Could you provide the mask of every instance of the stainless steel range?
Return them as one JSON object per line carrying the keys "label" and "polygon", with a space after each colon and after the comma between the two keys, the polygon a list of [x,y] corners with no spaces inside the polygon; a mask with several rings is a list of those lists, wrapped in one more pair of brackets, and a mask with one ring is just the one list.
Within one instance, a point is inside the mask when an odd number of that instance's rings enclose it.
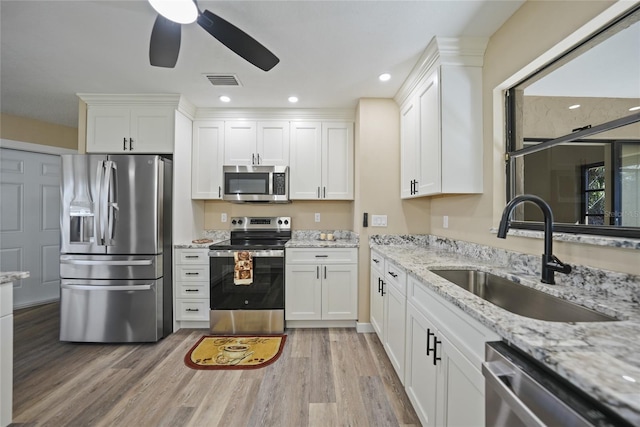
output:
{"label": "stainless steel range", "polygon": [[217,243],[210,246],[210,329],[213,334],[281,333],[284,331],[284,289],[285,267],[284,246],[291,237],[291,217],[232,217],[230,240]]}

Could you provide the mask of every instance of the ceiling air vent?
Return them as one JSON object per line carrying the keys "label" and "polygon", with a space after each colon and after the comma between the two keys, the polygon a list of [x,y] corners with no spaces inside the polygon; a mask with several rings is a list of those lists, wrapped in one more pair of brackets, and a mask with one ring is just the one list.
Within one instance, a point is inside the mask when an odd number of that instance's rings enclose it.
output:
{"label": "ceiling air vent", "polygon": [[228,74],[206,74],[204,75],[213,86],[241,86],[241,85],[236,75]]}

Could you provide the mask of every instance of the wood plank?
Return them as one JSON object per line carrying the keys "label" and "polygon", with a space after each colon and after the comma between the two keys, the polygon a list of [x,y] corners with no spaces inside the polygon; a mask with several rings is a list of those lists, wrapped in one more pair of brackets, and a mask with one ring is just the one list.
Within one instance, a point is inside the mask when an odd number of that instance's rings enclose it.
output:
{"label": "wood plank", "polygon": [[17,311],[15,316],[14,405],[14,426],[56,425],[94,425],[99,426],[130,425],[195,426],[215,425],[236,426],[263,425],[293,426],[366,425],[419,425],[416,415],[380,343],[374,334],[357,334],[354,329],[344,328],[289,330],[283,353],[278,361],[261,369],[239,370],[194,370],[184,364],[183,357],[206,330],[183,329],[154,344],[92,344],[64,343],[59,341],[59,304],[49,304]]}

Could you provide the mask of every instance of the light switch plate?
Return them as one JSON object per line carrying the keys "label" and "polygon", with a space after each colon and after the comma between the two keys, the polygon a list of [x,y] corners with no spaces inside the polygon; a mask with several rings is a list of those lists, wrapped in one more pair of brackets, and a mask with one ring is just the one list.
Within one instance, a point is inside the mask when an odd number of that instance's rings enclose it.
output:
{"label": "light switch plate", "polygon": [[387,225],[387,215],[372,215],[371,226],[374,227],[386,227]]}
{"label": "light switch plate", "polygon": [[227,214],[225,213],[221,213],[221,222],[223,223],[227,222]]}
{"label": "light switch plate", "polygon": [[315,213],[315,222],[320,222],[321,218],[320,213]]}

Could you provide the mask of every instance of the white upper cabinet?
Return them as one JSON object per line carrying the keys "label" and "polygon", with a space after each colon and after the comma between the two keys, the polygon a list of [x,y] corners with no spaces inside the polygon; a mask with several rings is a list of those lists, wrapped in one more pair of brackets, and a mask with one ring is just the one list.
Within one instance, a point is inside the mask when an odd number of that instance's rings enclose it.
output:
{"label": "white upper cabinet", "polygon": [[304,200],[353,200],[353,158],[354,154],[353,127],[352,122],[292,122],[291,126],[290,169],[290,198]]}
{"label": "white upper cabinet", "polygon": [[224,165],[264,165],[289,166],[289,122],[285,121],[264,122],[246,121],[225,121],[225,154]]}
{"label": "white upper cabinet", "polygon": [[456,39],[435,37],[428,45],[419,63],[421,64],[405,82],[395,98],[401,104],[401,198],[408,198],[440,194],[479,193],[483,192],[482,175],[482,62],[487,40],[483,38]]}
{"label": "white upper cabinet", "polygon": [[176,111],[188,107],[188,103],[182,99],[180,95],[170,94],[126,95],[92,94],[78,94],[79,98],[87,104],[86,143],[86,153],[115,153],[124,154],[149,153],[153,154],[174,153],[175,133]]}
{"label": "white upper cabinet", "polygon": [[224,156],[225,126],[223,121],[207,120],[195,120],[193,124],[192,161],[192,182],[191,187],[192,195],[192,199],[222,199],[222,169]]}

